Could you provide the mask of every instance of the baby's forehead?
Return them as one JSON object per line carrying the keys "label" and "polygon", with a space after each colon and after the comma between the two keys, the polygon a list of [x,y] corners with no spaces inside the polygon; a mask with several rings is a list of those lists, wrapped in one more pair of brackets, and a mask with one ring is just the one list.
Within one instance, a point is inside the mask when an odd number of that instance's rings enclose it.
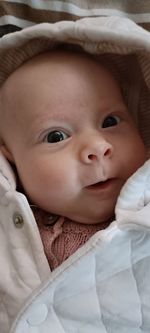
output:
{"label": "baby's forehead", "polygon": [[[16,85],[20,80],[20,85],[24,78],[29,84],[30,76],[37,74],[41,75],[41,77],[48,74],[53,75],[53,79],[55,80],[57,75],[58,78],[63,73],[65,77],[69,71],[75,78],[77,71],[78,71],[87,75],[87,79],[91,81],[90,70],[92,73],[92,77],[99,75],[99,78],[103,77],[114,81],[118,84],[111,71],[99,61],[94,58],[95,57],[84,52],[75,52],[66,50],[56,49],[56,50],[45,52],[31,58],[25,62],[12,73],[9,76],[4,83],[2,87],[2,91],[6,94],[8,89],[12,84],[11,91],[14,91]],[[14,80],[16,83],[14,86]]]}
{"label": "baby's forehead", "polygon": [[[112,74],[104,65],[99,62],[93,57],[88,55],[88,54],[57,49],[50,52],[46,52],[32,58],[24,63],[11,74],[6,80],[0,88],[0,99],[1,109],[4,114],[5,112],[5,119],[16,117],[22,106],[25,100],[25,96],[29,96],[32,94],[36,96],[36,88],[38,90],[42,82],[48,74],[49,83],[56,80],[56,72],[59,85],[58,89],[66,83],[63,83],[59,78],[63,71],[64,79],[66,76],[68,70],[72,77],[79,77],[77,73],[77,68],[79,74],[84,72],[83,78],[90,82],[91,80],[91,72],[92,74],[92,79],[98,72],[98,80],[102,75],[102,79],[106,78],[113,83],[111,84],[115,86],[115,90],[118,95],[118,90],[120,93],[120,88],[118,84],[114,78]],[[40,96],[38,96],[38,99],[43,98]],[[47,65],[49,69],[49,73],[47,70]],[[29,103],[31,101],[25,101]]]}

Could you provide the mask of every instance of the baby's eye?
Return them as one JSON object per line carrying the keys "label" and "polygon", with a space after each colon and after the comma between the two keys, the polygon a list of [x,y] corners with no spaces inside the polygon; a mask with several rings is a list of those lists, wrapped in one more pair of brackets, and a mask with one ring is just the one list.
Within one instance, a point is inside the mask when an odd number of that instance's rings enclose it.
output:
{"label": "baby's eye", "polygon": [[50,143],[54,143],[59,142],[68,138],[68,136],[65,132],[56,130],[49,132],[46,137],[45,140],[46,142]]}
{"label": "baby's eye", "polygon": [[102,124],[102,128],[105,128],[114,126],[118,125],[118,124],[120,121],[120,117],[111,115],[112,116],[107,116],[104,120]]}

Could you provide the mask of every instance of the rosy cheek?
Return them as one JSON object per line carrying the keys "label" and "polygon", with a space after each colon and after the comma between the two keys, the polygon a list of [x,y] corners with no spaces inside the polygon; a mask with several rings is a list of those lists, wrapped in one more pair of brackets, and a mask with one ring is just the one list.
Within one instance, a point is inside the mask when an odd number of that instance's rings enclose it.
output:
{"label": "rosy cheek", "polygon": [[[44,168],[40,170],[39,174],[39,178],[41,183],[41,186],[44,182],[45,186],[54,187],[64,186],[65,172],[59,167],[56,166],[56,163],[55,166],[49,166],[48,168]],[[38,175],[37,176],[38,178]]]}

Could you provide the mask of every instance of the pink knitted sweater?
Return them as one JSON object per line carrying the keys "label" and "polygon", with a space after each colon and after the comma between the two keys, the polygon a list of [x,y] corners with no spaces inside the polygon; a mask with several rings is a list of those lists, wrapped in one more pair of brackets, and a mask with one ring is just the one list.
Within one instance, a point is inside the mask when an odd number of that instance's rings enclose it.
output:
{"label": "pink knitted sweater", "polygon": [[106,228],[110,223],[110,221],[102,224],[90,225],[78,223],[72,221],[63,217],[55,216],[45,212],[38,208],[34,207],[32,209],[37,223],[43,244],[45,253],[49,263],[51,270],[55,269],[59,265],[70,256],[90,238],[94,234],[99,230]]}

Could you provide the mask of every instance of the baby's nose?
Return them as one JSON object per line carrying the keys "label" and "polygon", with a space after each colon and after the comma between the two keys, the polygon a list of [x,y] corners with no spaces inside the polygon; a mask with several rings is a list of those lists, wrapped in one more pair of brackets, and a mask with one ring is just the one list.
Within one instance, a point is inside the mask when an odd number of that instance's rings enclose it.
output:
{"label": "baby's nose", "polygon": [[104,139],[98,139],[100,140],[95,139],[90,142],[85,144],[82,148],[80,152],[80,156],[83,163],[91,163],[104,159],[108,159],[112,157],[113,153],[113,145]]}

